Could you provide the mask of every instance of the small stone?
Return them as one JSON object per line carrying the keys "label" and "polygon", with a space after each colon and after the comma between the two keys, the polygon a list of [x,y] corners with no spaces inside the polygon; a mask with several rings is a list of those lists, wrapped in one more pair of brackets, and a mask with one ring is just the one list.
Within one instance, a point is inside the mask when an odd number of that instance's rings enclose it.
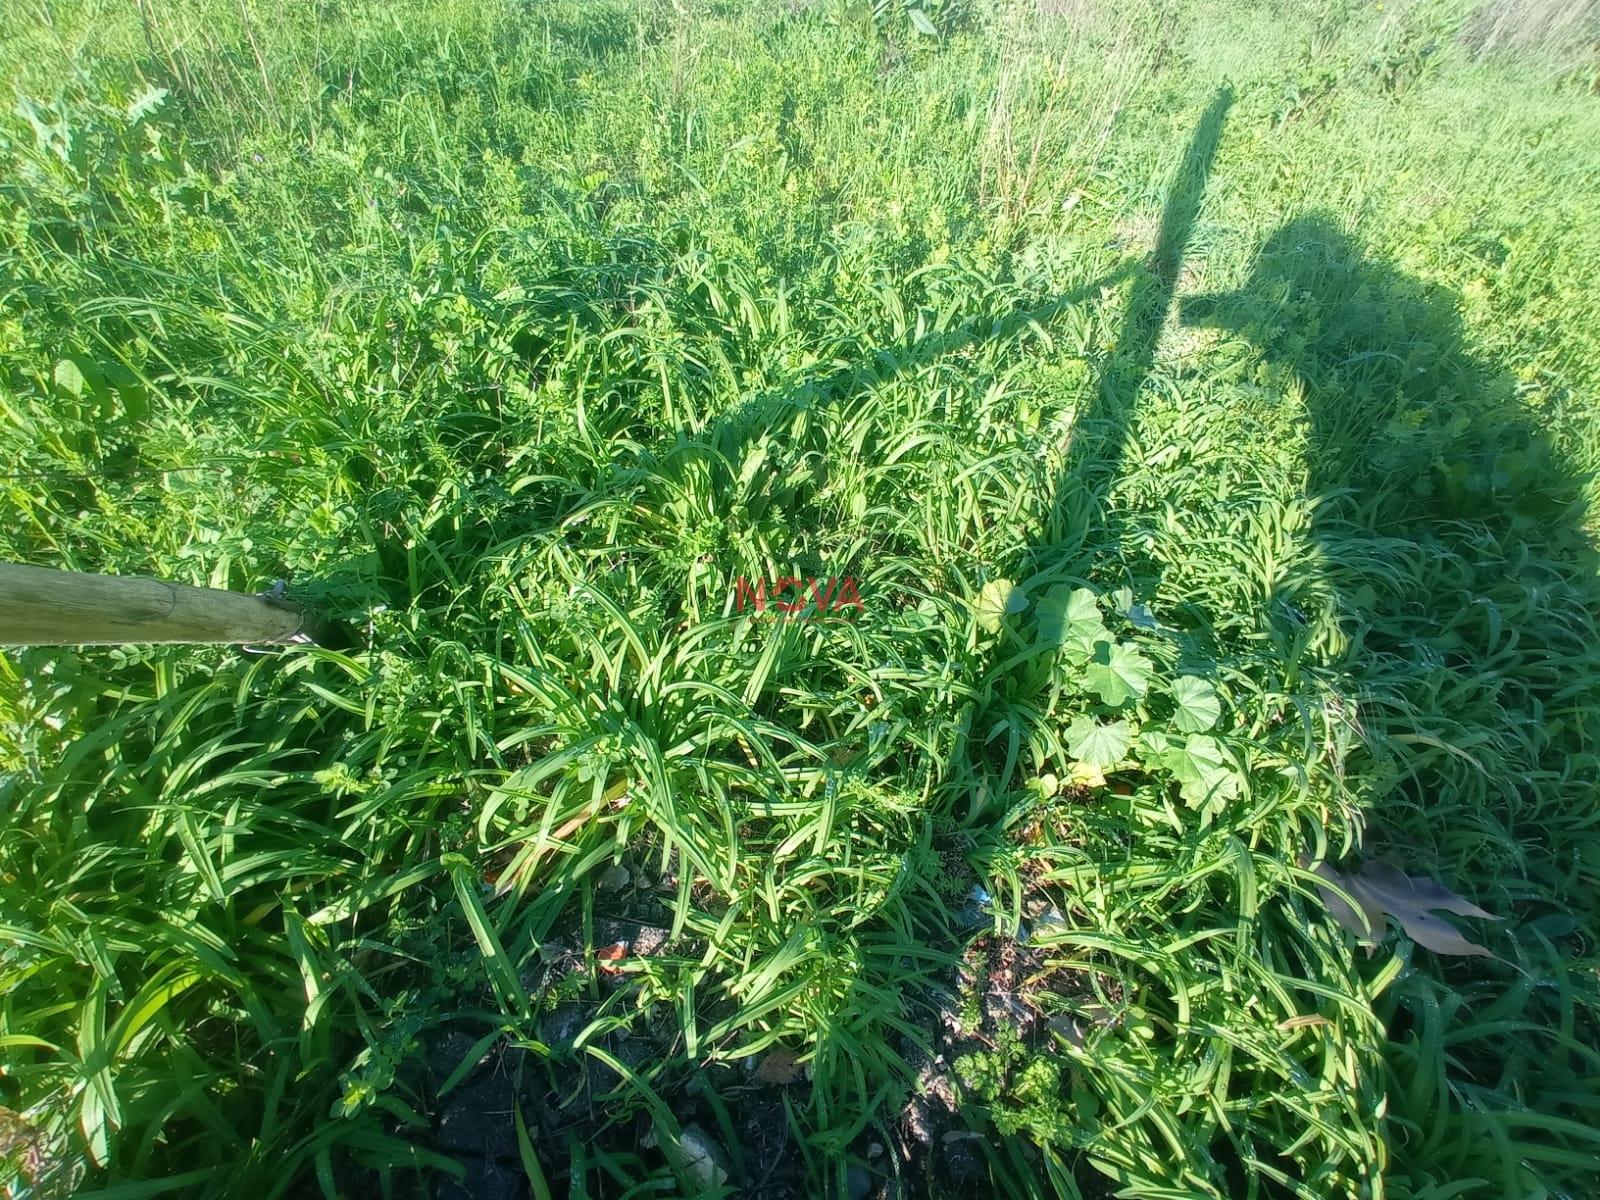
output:
{"label": "small stone", "polygon": [[594,944],[597,949],[619,944],[625,946],[625,953],[630,956],[650,956],[659,952],[669,940],[669,931],[663,928],[620,919],[597,919],[594,926]]}
{"label": "small stone", "polygon": [[659,953],[669,940],[669,930],[652,926],[640,926],[634,936],[632,943],[632,953],[637,956],[651,956]]}
{"label": "small stone", "polygon": [[995,1027],[1005,1026],[1024,1032],[1032,1026],[1035,1013],[1012,992],[990,992],[983,997],[982,1006],[986,1018]]}
{"label": "small stone", "polygon": [[1062,1013],[1052,1017],[1047,1023],[1050,1030],[1059,1035],[1076,1050],[1084,1050],[1086,1043],[1086,1030],[1074,1015]]}
{"label": "small stone", "polygon": [[447,1096],[436,1130],[436,1144],[445,1151],[492,1159],[515,1159],[518,1155],[513,1112],[515,1101],[514,1085],[510,1074],[496,1072],[460,1085]]}
{"label": "small stone", "polygon": [[[472,1050],[478,1039],[459,1031],[449,1031],[432,1040],[426,1051],[427,1067],[436,1084],[441,1084],[453,1074]],[[485,1061],[493,1050],[485,1052],[479,1062]]]}
{"label": "small stone", "polygon": [[586,1025],[587,1009],[581,1004],[569,1002],[558,1004],[554,1009],[538,1018],[538,1039],[547,1046],[553,1048],[569,1046]]}
{"label": "small stone", "polygon": [[846,1189],[849,1200],[865,1200],[872,1190],[873,1186],[873,1176],[871,1171],[861,1165],[855,1165],[848,1168],[846,1180]]}
{"label": "small stone", "polygon": [[969,1138],[962,1138],[954,1141],[942,1140],[940,1159],[942,1169],[953,1184],[960,1185],[973,1182],[985,1175],[985,1168],[981,1154],[974,1147],[973,1141]]}
{"label": "small stone", "polygon": [[708,1190],[723,1185],[729,1177],[725,1152],[699,1125],[691,1124],[682,1129],[679,1143],[685,1159],[688,1175],[697,1187]]}
{"label": "small stone", "polygon": [[483,1159],[472,1158],[461,1161],[467,1172],[459,1182],[442,1171],[434,1176],[431,1191],[431,1200],[522,1200],[526,1196],[525,1179],[517,1172]]}

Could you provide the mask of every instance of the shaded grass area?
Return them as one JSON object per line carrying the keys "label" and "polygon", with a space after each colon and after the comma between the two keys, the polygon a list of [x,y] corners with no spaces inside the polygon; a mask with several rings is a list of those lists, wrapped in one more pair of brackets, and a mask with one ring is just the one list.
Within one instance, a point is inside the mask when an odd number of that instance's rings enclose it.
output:
{"label": "shaded grass area", "polygon": [[[2,1149],[19,1180],[112,1195],[429,1195],[462,1170],[550,1194],[1128,1195],[1485,1197],[1586,1193],[1595,1161],[1595,565],[1586,520],[1595,455],[1597,126],[1581,59],[1475,57],[1469,7],[1033,6],[734,6],[413,3],[395,6],[51,5],[0,16],[0,51],[23,99],[0,133],[0,418],[5,558],[257,589],[280,577],[346,629],[338,645],[260,656],[208,650],[22,651],[0,659]],[[1442,962],[1396,930],[1369,956],[1327,914],[1307,867],[1364,854],[1440,880],[1506,920],[1472,932],[1496,957]],[[738,581],[793,578],[824,587],[796,612],[740,607]],[[507,1137],[463,1153],[446,1120],[464,1095]],[[840,578],[859,589],[861,610],[821,612]]]}

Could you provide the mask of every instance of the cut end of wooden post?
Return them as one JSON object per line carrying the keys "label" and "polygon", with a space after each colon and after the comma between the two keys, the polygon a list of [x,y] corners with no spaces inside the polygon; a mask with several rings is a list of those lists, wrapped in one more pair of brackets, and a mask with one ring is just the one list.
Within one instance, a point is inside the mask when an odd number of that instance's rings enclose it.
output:
{"label": "cut end of wooden post", "polygon": [[300,606],[274,596],[248,595],[133,576],[90,575],[12,563],[0,563],[0,645],[78,645],[196,643],[273,645],[307,642],[308,613]]}

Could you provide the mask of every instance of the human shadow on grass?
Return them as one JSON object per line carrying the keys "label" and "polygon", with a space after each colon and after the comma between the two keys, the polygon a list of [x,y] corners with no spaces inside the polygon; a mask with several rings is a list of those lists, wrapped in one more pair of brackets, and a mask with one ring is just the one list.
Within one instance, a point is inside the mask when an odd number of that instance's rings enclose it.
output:
{"label": "human shadow on grass", "polygon": [[[1514,379],[1471,353],[1455,296],[1367,257],[1330,216],[1313,214],[1290,220],[1265,240],[1246,283],[1234,293],[1188,299],[1180,308],[1184,324],[1232,330],[1252,342],[1268,368],[1297,378],[1304,398],[1305,475],[1312,568],[1280,582],[1267,616],[1282,626],[1302,626],[1319,606],[1331,606],[1346,643],[1342,656],[1369,729],[1387,742],[1392,791],[1365,797],[1380,835],[1405,844],[1423,872],[1448,862],[1501,862],[1504,846],[1521,846],[1514,867],[1552,879],[1567,871],[1547,841],[1556,813],[1531,811],[1532,780],[1570,784],[1571,765],[1549,759],[1561,744],[1584,747],[1597,678],[1595,553],[1584,525],[1583,479],[1539,426]],[[1441,828],[1436,818],[1447,809],[1470,826]],[[1484,840],[1484,852],[1475,851],[1462,837]]]}
{"label": "human shadow on grass", "polygon": [[[998,331],[998,336],[1012,337],[1028,324],[1042,324],[1131,277],[1127,299],[1107,358],[1100,365],[1095,389],[1086,409],[1073,415],[1069,445],[1040,526],[1023,555],[1019,578],[1042,575],[1066,564],[1084,575],[1095,565],[1090,557],[1108,550],[1119,555],[1124,541],[1121,520],[1110,497],[1125,468],[1140,397],[1150,378],[1161,336],[1169,317],[1214,160],[1233,99],[1231,88],[1220,88],[1198,120],[1167,191],[1154,248],[1146,259],[1120,267],[1100,280],[1056,298],[1036,312],[1018,316],[1015,329]],[[1007,681],[1006,657],[998,657],[980,675],[986,694]],[[1115,574],[1121,583],[1129,580],[1125,563],[1100,564],[1096,575]],[[962,774],[964,749],[958,748],[949,777]],[[988,701],[979,703],[968,728],[976,728]]]}
{"label": "human shadow on grass", "polygon": [[[1595,554],[1584,526],[1583,479],[1540,427],[1511,378],[1471,352],[1454,297],[1368,257],[1330,218],[1314,214],[1290,220],[1266,240],[1243,287],[1229,295],[1192,298],[1177,306],[1182,324],[1228,328],[1252,342],[1265,365],[1304,397],[1305,495],[1311,514],[1302,563],[1281,578],[1260,615],[1279,645],[1293,645],[1331,607],[1336,675],[1346,680],[1353,748],[1345,762],[1377,847],[1405,847],[1407,868],[1474,892],[1536,893],[1545,911],[1586,911],[1578,844],[1594,845],[1593,806],[1583,783],[1595,773],[1597,656]],[[1110,496],[1127,467],[1135,418],[1174,299],[1228,101],[1223,95],[1202,119],[1168,197],[1155,253],[1134,280],[1112,355],[1102,367],[1095,404],[1074,422],[1074,442],[1041,536],[1018,577],[1072,561],[1088,575],[1083,547],[1121,556],[1129,539]],[[1024,708],[1010,697],[1013,658],[989,664],[969,719],[970,745],[954,757],[947,775],[1008,786],[1007,769],[987,743]],[[993,979],[1026,976],[1028,952],[1002,939],[988,939],[979,969]],[[1212,1145],[1214,1182],[1238,1190],[1246,1146]],[[947,1180],[973,1168],[966,1142],[958,1142],[928,1169]],[[1392,990],[1383,1013],[1396,1037],[1415,1019]],[[984,1016],[994,1026],[1029,1018],[1015,1004]],[[1496,1077],[1487,1042],[1479,1063],[1459,1077]],[[1121,571],[1138,586],[1127,562],[1099,562],[1094,578]],[[1581,1087],[1557,1072],[1550,1089],[1577,1095]],[[1298,1179],[1294,1163],[1275,1157],[1275,1169]]]}
{"label": "human shadow on grass", "polygon": [[[1030,325],[1045,327],[1065,310],[1126,283],[1128,289],[1120,319],[1086,405],[1073,414],[1069,441],[1040,518],[1014,571],[1019,580],[1106,578],[1133,581],[1128,564],[1122,561],[1123,522],[1112,496],[1130,452],[1140,399],[1151,377],[1163,331],[1167,326],[1232,100],[1231,89],[1219,89],[1199,118],[1167,190],[1154,248],[1146,258],[1005,323],[991,335],[1011,339]],[[935,1034],[935,1059],[923,1065],[919,1086],[900,1123],[911,1177],[932,1194],[985,1196],[1021,1164],[1015,1139],[972,1141],[973,1132],[988,1127],[991,1116],[970,1096],[958,1103],[949,1079],[949,1065],[963,1054],[988,1052],[1014,1038],[1042,1052],[1052,1037],[1039,1013],[1022,999],[1025,988],[1061,986],[1092,1000],[1093,987],[1046,969],[1044,952],[1019,935],[981,934],[967,947],[959,991],[977,1005],[976,1024],[946,1012]],[[973,679],[974,698],[943,769],[944,792],[962,825],[968,859],[983,873],[1008,856],[1017,795],[1016,744],[1039,719],[1038,692],[1049,689],[1056,655],[1047,644],[1019,651],[1015,639],[1003,635]],[[1076,1158],[1067,1169],[1082,1196],[1106,1195],[1106,1181]],[[1018,900],[1024,925],[1050,907],[1042,891],[1024,884]]]}
{"label": "human shadow on grass", "polygon": [[[1194,298],[1181,306],[1184,323],[1231,330],[1253,343],[1265,364],[1297,381],[1304,401],[1305,484],[1311,507],[1308,564],[1280,582],[1264,616],[1288,642],[1312,625],[1336,628],[1344,645],[1335,662],[1351,705],[1344,718],[1357,734],[1346,762],[1368,825],[1366,852],[1396,859],[1412,875],[1437,878],[1509,920],[1471,935],[1531,979],[1558,979],[1594,924],[1593,883],[1585,864],[1600,861],[1593,786],[1600,735],[1600,581],[1586,518],[1583,476],[1555,444],[1518,380],[1472,352],[1455,296],[1366,256],[1331,217],[1315,214],[1292,219],[1264,241],[1245,285],[1227,295]],[[1544,1053],[1542,1035],[1508,1030],[1462,1039],[1476,995],[1503,1007],[1502,1018],[1524,1030],[1554,1030],[1571,1017],[1566,989],[1516,988],[1514,969],[1494,958],[1435,959],[1445,982],[1436,986],[1424,971],[1385,991],[1376,1008],[1388,1031],[1395,1144],[1425,1146],[1404,1167],[1423,1176],[1492,1175],[1523,1141],[1550,1142],[1528,1126],[1496,1124],[1494,1095],[1480,1083],[1504,1078],[1507,1063],[1521,1062],[1513,1087],[1541,1097],[1540,1114],[1583,1126],[1588,1087],[1565,1054]],[[1435,987],[1466,1003],[1454,1017]],[[1433,1147],[1447,1121],[1453,1150]],[[1469,1091],[1492,1099],[1463,1106]]]}
{"label": "human shadow on grass", "polygon": [[[1075,417],[1070,452],[1058,478],[1044,524],[1031,541],[1026,557],[1036,562],[1080,545],[1109,519],[1106,500],[1121,471],[1139,395],[1150,374],[1163,326],[1167,319],[1220,137],[1233,97],[1231,89],[1220,89],[1198,121],[1166,198],[1155,248],[1144,261],[1126,260],[1094,280],[1032,307],[997,316],[973,316],[944,332],[928,334],[910,344],[822,374],[789,391],[755,398],[710,423],[694,440],[717,451],[723,461],[726,485],[755,438],[787,425],[810,408],[840,403],[982,342],[1007,345],[1037,329],[1047,329],[1066,312],[1132,279],[1125,310],[1089,410]],[[826,442],[816,430],[808,449],[820,461],[826,457]]]}

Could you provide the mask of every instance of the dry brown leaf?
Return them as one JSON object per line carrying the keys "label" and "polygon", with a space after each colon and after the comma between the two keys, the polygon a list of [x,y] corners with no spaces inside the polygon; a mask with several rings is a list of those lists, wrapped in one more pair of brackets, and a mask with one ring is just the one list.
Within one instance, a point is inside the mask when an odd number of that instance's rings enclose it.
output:
{"label": "dry brown leaf", "polygon": [[1360,908],[1353,907],[1343,894],[1319,885],[1318,889],[1334,918],[1369,947],[1375,945],[1385,932],[1385,915],[1393,917],[1416,943],[1438,954],[1494,957],[1487,948],[1466,938],[1456,927],[1436,914],[1440,911],[1489,920],[1500,919],[1427,878],[1412,877],[1384,863],[1368,862],[1355,874],[1342,873],[1323,863],[1313,868],[1314,873],[1348,895]]}
{"label": "dry brown leaf", "polygon": [[797,1052],[780,1045],[772,1048],[763,1059],[753,1076],[755,1082],[767,1085],[786,1086],[796,1081],[801,1075]]}

